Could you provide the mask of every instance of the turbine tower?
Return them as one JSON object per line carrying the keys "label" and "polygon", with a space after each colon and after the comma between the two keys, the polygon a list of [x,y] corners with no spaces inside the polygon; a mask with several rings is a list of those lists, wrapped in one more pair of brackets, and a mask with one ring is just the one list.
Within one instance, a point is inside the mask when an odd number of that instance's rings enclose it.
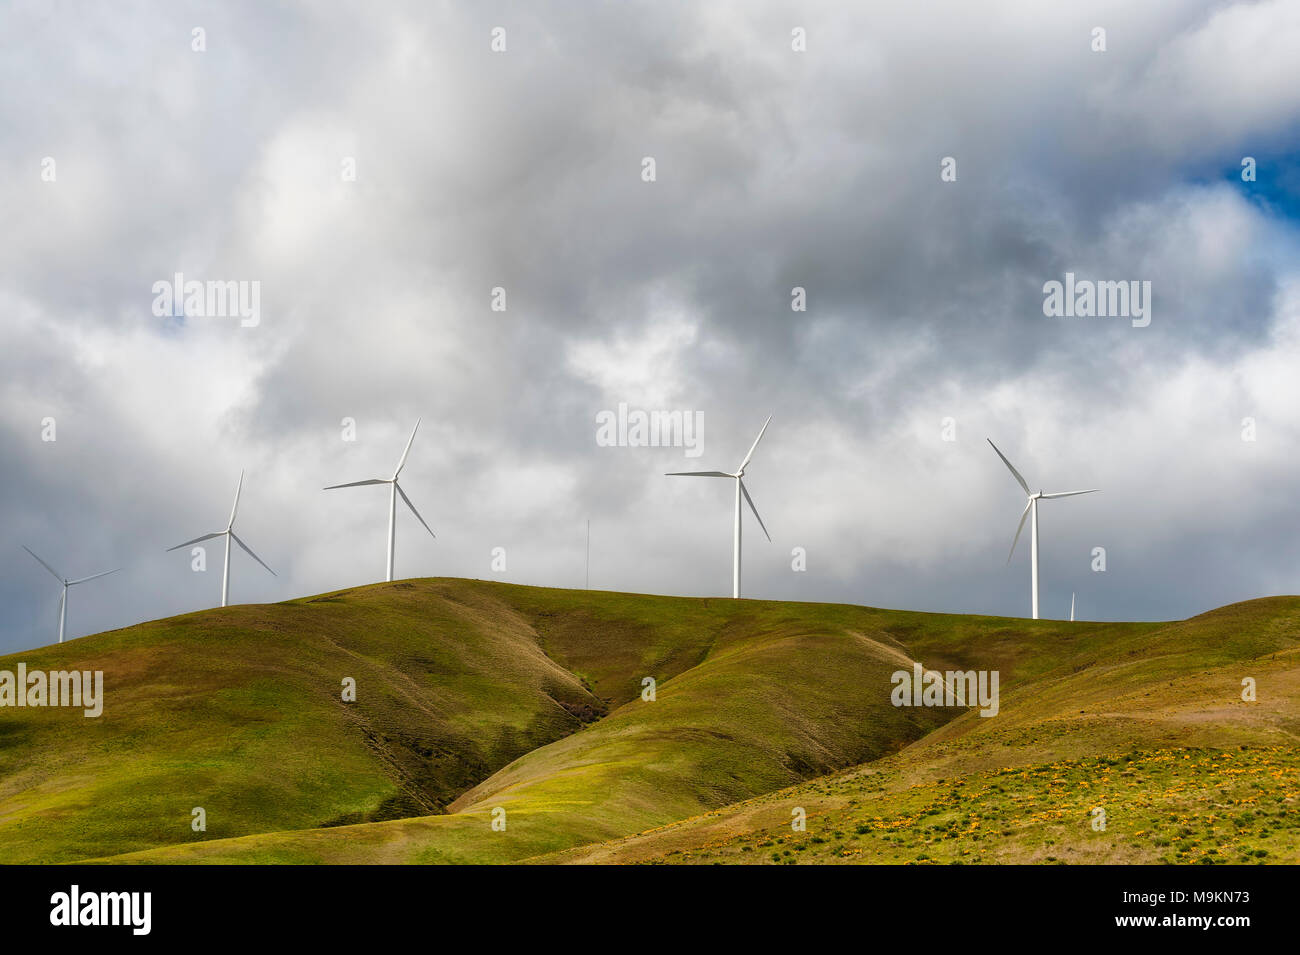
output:
{"label": "turbine tower", "polygon": [[732,473],[717,471],[685,472],[670,472],[665,476],[693,476],[730,478],[736,481],[735,492],[733,549],[733,598],[739,598],[741,589],[741,543],[742,539],[741,520],[742,511],[741,502],[742,496],[748,504],[769,542],[771,539],[743,482],[744,473],[771,419],[769,415],[753,444],[736,472]]}
{"label": "turbine tower", "polygon": [[244,475],[241,471],[233,506],[227,528],[220,532],[211,533],[167,549],[170,552],[208,540],[224,536],[225,540],[221,606],[226,607],[228,603],[229,579],[231,548],[232,539],[237,544],[273,576],[277,576],[233,531]]}
{"label": "turbine tower", "polygon": [[386,580],[392,582],[394,566],[396,501],[398,494],[433,538],[437,539],[433,532],[398,483],[398,478],[405,463],[421,420],[417,419],[416,424],[391,479],[371,479],[326,487],[325,490],[370,485],[390,485],[390,498]]}
{"label": "turbine tower", "polygon": [[1027,517],[1031,517],[1031,574],[1032,618],[1039,619],[1039,555],[1038,501],[1061,498],[1096,492],[1098,489],[1065,492],[1045,493],[1041,491],[1031,492],[1026,481],[996,446],[988,439],[990,444],[1027,495],[1028,499],[1025,509],[1021,517],[1007,560],[1009,564]]}
{"label": "turbine tower", "polygon": [[82,583],[117,572],[120,568],[77,579],[67,579],[63,577],[41,558],[23,544],[23,548],[54,576],[62,585],[59,614],[58,642],[62,643],[64,639],[66,616],[66,608],[68,587]]}

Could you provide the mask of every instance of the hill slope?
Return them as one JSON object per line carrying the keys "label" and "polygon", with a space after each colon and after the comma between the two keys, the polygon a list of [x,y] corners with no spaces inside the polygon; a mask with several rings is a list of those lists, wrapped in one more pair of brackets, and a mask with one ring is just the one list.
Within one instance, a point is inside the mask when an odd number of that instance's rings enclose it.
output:
{"label": "hill slope", "polygon": [[[239,606],[160,621],[0,658],[0,669],[103,670],[105,687],[103,716],[86,719],[78,709],[0,709],[0,861],[63,861],[184,841],[437,812],[457,794],[523,753],[575,730],[603,708],[600,700],[541,651],[527,622],[488,590],[447,582],[403,582],[268,606]],[[191,812],[197,806],[206,810],[207,833],[192,832]],[[356,680],[356,703],[342,702],[343,679]]]}
{"label": "hill slope", "polygon": [[[894,750],[937,724],[940,715],[881,709],[878,693],[854,697],[852,680],[885,680],[887,652],[865,640],[836,641],[835,613],[865,620],[862,609],[772,605],[560,591],[460,580],[423,580],[371,586],[282,604],[213,610],[107,633],[0,659],[0,668],[103,670],[107,700],[98,720],[64,709],[0,709],[0,861],[65,861],[236,836],[432,814],[517,757],[565,737],[613,708],[618,711],[591,741],[647,747],[679,761],[671,772],[677,791],[651,765],[637,769],[646,806],[598,831],[619,835],[644,819],[669,821],[682,811],[723,804]],[[736,689],[735,708],[702,731],[708,697],[722,688]],[[798,713],[800,686],[818,683],[831,672],[815,712]],[[645,704],[639,699],[645,676],[660,681],[660,703]],[[583,822],[570,837],[538,843],[538,851],[568,845],[587,828]],[[356,703],[342,702],[342,680],[356,680]],[[531,765],[543,776],[558,764],[534,753]],[[190,829],[195,806],[206,810],[206,832]],[[672,684],[689,671],[695,684]]]}
{"label": "hill slope", "polygon": [[[1221,839],[1222,815],[1158,846],[1149,834],[1169,817],[1209,818],[1201,799],[1232,808],[1235,859],[1295,860],[1295,744],[1300,733],[1300,598],[1257,601],[1171,624],[1091,624],[910,613],[840,605],[693,599],[567,591],[458,580],[422,580],[380,585],[278,605],[204,612],[0,660],[0,668],[82,666],[104,669],[109,698],[98,722],[62,711],[0,711],[0,860],[99,858],[145,862],[717,861],[1040,860],[1051,858],[1193,858],[1176,840]],[[889,675],[915,660],[929,669],[997,669],[1001,676],[1001,712],[991,719],[962,708],[895,708]],[[1114,811],[1110,842],[1088,838],[1095,793]],[[339,681],[350,674],[358,681],[358,702],[342,704]],[[191,806],[208,809],[208,832],[189,830]],[[1243,676],[1259,680],[1259,703],[1240,701]],[[790,832],[794,806],[808,812],[808,832]],[[1152,787],[1168,784],[1173,801],[1156,805]],[[653,702],[641,696],[647,677],[656,680]]]}
{"label": "hill slope", "polygon": [[[892,758],[693,818],[657,831],[538,859],[550,862],[861,862],[1300,863],[1300,599],[1274,598],[1235,605],[1094,650],[1004,696],[999,719],[961,716]],[[807,813],[806,831],[793,831],[790,812],[797,805]],[[1257,700],[1242,700],[1242,680],[1257,682]]]}

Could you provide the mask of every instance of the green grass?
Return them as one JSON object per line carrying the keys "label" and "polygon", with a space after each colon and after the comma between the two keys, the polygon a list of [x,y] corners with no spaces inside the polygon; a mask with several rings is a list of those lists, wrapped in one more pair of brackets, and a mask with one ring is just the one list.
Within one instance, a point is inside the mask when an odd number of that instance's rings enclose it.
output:
{"label": "green grass", "polygon": [[[791,863],[809,862],[944,863],[1231,863],[1300,861],[1300,649],[1300,599],[1277,598],[1236,605],[1181,623],[1153,627],[1145,634],[1112,633],[1110,642],[1099,646],[1090,635],[1063,653],[1061,644],[1044,645],[1041,659],[1056,658],[1025,683],[1004,690],[1001,715],[990,719],[965,714],[890,758],[685,820],[659,830],[549,856],[543,861]],[[1258,701],[1241,700],[1243,677],[1258,681]],[[807,813],[806,831],[794,832],[791,812],[797,806]],[[1104,831],[1092,828],[1096,808],[1106,811]]]}
{"label": "green grass", "polygon": [[[1291,746],[1238,750],[1153,750],[1132,752],[1121,759],[1091,758],[977,773],[895,789],[887,776],[850,775],[816,785],[805,785],[660,832],[599,847],[587,847],[542,861],[624,861],[680,863],[881,864],[1093,863],[1243,864],[1294,863],[1300,856],[1300,828],[1296,821],[1296,797],[1300,790],[1300,762]],[[790,810],[798,805],[807,813],[806,829],[793,831]],[[1093,828],[1096,808],[1105,809],[1105,829]]]}
{"label": "green grass", "polygon": [[[147,624],[2,658],[0,668],[103,670],[104,714],[95,720],[68,709],[0,709],[0,861],[64,861],[190,841],[441,811],[456,795],[523,753],[579,728],[581,707],[600,708],[600,701],[541,651],[527,622],[485,588],[430,581],[373,587],[278,605],[232,607]],[[340,697],[345,676],[357,681],[357,702],[346,705]],[[191,831],[191,809],[206,809],[207,832]]]}
{"label": "green grass", "polygon": [[[1300,598],[1271,598],[1168,624],[1094,624],[913,613],[839,605],[653,597],[438,579],[380,585],[272,606],[227,608],[136,627],[0,660],[0,667],[104,669],[105,716],[93,721],[67,711],[0,710],[0,861],[289,862],[719,861],[734,862],[1219,861],[1296,862],[1296,738],[1300,731]],[[933,669],[998,669],[1002,712],[990,719],[962,709],[894,708],[889,675],[914,659]],[[1089,812],[1097,799],[1109,812],[1107,832],[1092,831]],[[342,676],[358,679],[358,703],[338,700]],[[1259,703],[1239,699],[1244,675],[1259,680]],[[208,832],[190,831],[190,808],[208,809]],[[789,827],[794,805],[808,811],[807,833]],[[645,676],[657,680],[657,700],[640,698]],[[505,810],[505,831],[491,828],[494,809]]]}

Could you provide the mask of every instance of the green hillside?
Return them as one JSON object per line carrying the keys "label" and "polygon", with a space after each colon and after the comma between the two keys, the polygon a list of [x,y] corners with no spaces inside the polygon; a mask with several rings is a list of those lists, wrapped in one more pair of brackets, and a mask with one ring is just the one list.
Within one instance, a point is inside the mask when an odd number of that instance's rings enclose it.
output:
{"label": "green hillside", "polygon": [[[794,863],[1229,863],[1300,863],[1300,598],[1274,598],[1235,605],[1138,636],[1106,642],[1079,641],[1077,652],[1023,687],[1003,695],[1003,711],[996,720],[963,715],[894,757],[683,821],[664,829],[539,859],[547,862]],[[790,814],[797,805],[807,814],[806,831],[794,832]],[[1243,678],[1256,680],[1258,700],[1242,701]],[[1094,828],[1098,808],[1104,811],[1105,829]]]}
{"label": "green hillside", "polygon": [[[0,861],[63,861],[209,838],[438,812],[459,793],[523,753],[573,731],[604,709],[599,699],[542,652],[528,623],[489,589],[443,580],[363,588],[270,606],[242,606],[191,614],[0,658],[0,668],[103,670],[104,715],[90,720],[74,709],[2,709],[0,718]],[[207,833],[191,831],[191,810],[206,810]],[[357,702],[342,702],[343,679],[356,680]]]}
{"label": "green hillside", "polygon": [[[671,682],[712,656],[748,648],[755,662],[784,667],[793,647],[826,639],[823,608],[790,608],[780,616],[724,601],[590,594],[457,580],[424,580],[378,585],[270,606],[231,607],[147,624],[0,659],[0,668],[104,670],[105,714],[96,720],[65,709],[0,709],[0,860],[63,861],[259,833],[433,814],[510,761],[622,707],[639,707],[643,676],[655,677],[669,700],[687,700]],[[783,735],[780,716],[768,713],[753,765],[738,764],[737,778],[702,783],[651,816],[668,820],[679,807],[722,804],[876,756],[918,737],[937,721],[934,713],[887,713],[884,722],[864,718],[878,699],[852,699],[843,683],[823,697],[824,727],[796,719]],[[844,678],[885,672],[880,653],[854,643],[831,649],[823,664],[845,664]],[[750,675],[724,665],[704,670],[717,681],[759,680],[757,712],[764,710],[763,668]],[[722,763],[738,758],[718,737],[701,741],[701,752]],[[692,788],[712,771],[688,759],[676,771]],[[676,732],[695,729],[650,721],[667,753]],[[207,832],[191,831],[192,808],[206,810]],[[343,678],[357,680],[357,702],[341,700]],[[792,717],[798,685],[783,689]],[[848,729],[835,724],[848,714],[857,718]]]}
{"label": "green hillside", "polygon": [[[208,611],[3,658],[0,667],[103,669],[107,686],[104,717],[92,721],[73,711],[0,710],[0,861],[277,862],[724,861],[1200,861],[1290,861],[1300,859],[1295,822],[1300,724],[1300,599],[1275,597],[1168,624],[1093,624],[913,613],[837,605],[675,598],[546,589],[438,578],[383,584],[283,604]],[[1001,712],[988,719],[964,708],[895,708],[890,675],[915,660],[929,669],[997,669],[1001,676]],[[1092,831],[1089,814],[1100,799],[1110,817],[1106,833]],[[1241,679],[1257,679],[1259,702],[1241,702]],[[207,833],[189,829],[193,806],[208,810]],[[339,699],[346,675],[358,681],[357,703]],[[791,809],[807,810],[807,832],[791,831]],[[655,700],[641,698],[646,677],[655,679]]]}

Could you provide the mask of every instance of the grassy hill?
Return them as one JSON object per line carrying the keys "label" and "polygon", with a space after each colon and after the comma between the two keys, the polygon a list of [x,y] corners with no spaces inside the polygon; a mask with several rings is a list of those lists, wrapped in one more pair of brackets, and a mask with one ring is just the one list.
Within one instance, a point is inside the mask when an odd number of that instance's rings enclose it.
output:
{"label": "grassy hill", "polygon": [[[965,714],[896,755],[868,765],[682,821],[663,829],[538,859],[546,862],[795,863],[1245,863],[1300,862],[1300,599],[1274,598],[1235,605],[1185,621],[1108,642],[1083,641],[1054,668],[1003,696],[1003,713],[991,720]],[[797,805],[808,814],[805,832],[792,831],[790,810]],[[1257,701],[1242,701],[1242,680],[1249,676],[1257,682]],[[1105,829],[1094,828],[1098,808],[1105,812]]]}
{"label": "grassy hill", "polygon": [[[0,709],[0,859],[4,861],[62,861],[209,838],[438,812],[460,792],[523,753],[573,731],[603,711],[602,702],[541,650],[528,623],[487,588],[430,581],[363,588],[270,606],[238,606],[159,621],[0,658],[0,668],[103,670],[104,714],[95,720],[69,709]],[[207,812],[207,833],[192,832],[191,811],[198,806]],[[342,702],[342,681],[356,680],[357,702]]]}
{"label": "grassy hill", "polygon": [[[106,675],[104,715],[90,720],[73,710],[0,709],[0,861],[64,861],[256,833],[325,827],[434,813],[517,757],[571,734],[609,711],[640,704],[643,677],[656,678],[669,699],[685,699],[670,682],[726,647],[750,646],[774,667],[802,640],[825,639],[817,607],[795,610],[752,629],[753,610],[732,602],[580,593],[458,580],[421,580],[371,586],[282,604],[213,610],[111,632],[0,659],[0,669],[99,669]],[[850,730],[831,726],[779,733],[780,717],[769,718],[753,765],[739,765],[737,776],[665,805],[669,812],[742,798],[896,749],[934,725],[936,716],[890,713],[882,724],[860,718]],[[880,655],[848,644],[807,672],[844,662],[846,675],[884,672]],[[841,687],[825,698],[830,715],[864,714],[868,708]],[[665,724],[656,731],[670,751],[674,734],[695,729]],[[207,832],[191,831],[191,809],[206,810]],[[340,699],[344,677],[357,680],[357,702]],[[701,746],[723,760],[732,759],[717,737]],[[688,758],[678,772],[692,781],[700,774]],[[793,721],[792,684],[784,694]],[[759,650],[769,629],[771,648]]]}
{"label": "grassy hill", "polygon": [[[913,613],[839,605],[673,598],[544,589],[441,578],[384,584],[281,604],[202,612],[0,659],[0,667],[104,669],[105,716],[91,721],[76,711],[0,710],[0,861],[103,859],[144,862],[731,861],[1194,861],[1213,847],[1220,861],[1296,861],[1297,738],[1300,734],[1300,598],[1256,601],[1170,624],[1090,624]],[[915,660],[929,669],[998,669],[1002,712],[990,719],[962,708],[894,708],[889,675]],[[1105,834],[1088,826],[1098,800],[1110,814]],[[1258,680],[1259,702],[1241,702],[1241,678]],[[208,810],[207,833],[189,829],[193,806]],[[358,680],[357,703],[339,699],[344,676]],[[793,807],[808,811],[807,832],[790,831]],[[655,679],[655,700],[642,699],[644,678]],[[492,829],[493,810],[504,811],[505,831]]]}

